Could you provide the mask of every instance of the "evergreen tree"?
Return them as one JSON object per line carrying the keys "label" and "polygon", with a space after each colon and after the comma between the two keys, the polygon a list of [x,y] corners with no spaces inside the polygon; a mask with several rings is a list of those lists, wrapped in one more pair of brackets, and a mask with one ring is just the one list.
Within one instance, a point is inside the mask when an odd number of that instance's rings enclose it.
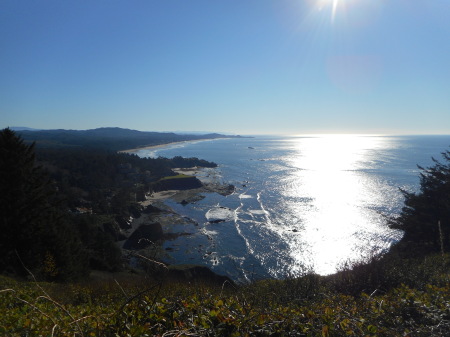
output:
{"label": "evergreen tree", "polygon": [[433,158],[434,166],[428,168],[418,167],[421,171],[420,178],[420,193],[410,193],[402,190],[405,197],[405,204],[399,217],[391,221],[390,227],[396,229],[404,230],[404,235],[398,247],[400,250],[419,253],[428,252],[436,252],[442,249],[450,251],[450,152],[446,151],[442,153],[444,162],[442,163]]}
{"label": "evergreen tree", "polygon": [[23,275],[27,273],[25,267],[40,276],[50,279],[72,279],[82,275],[88,270],[85,255],[76,234],[64,220],[55,204],[55,190],[42,169],[35,165],[34,144],[28,145],[9,128],[0,131],[0,271]]}

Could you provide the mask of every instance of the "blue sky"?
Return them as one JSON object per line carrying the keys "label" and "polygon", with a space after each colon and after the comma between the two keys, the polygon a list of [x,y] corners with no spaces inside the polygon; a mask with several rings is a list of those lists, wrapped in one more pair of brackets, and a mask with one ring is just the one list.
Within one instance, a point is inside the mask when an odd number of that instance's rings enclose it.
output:
{"label": "blue sky", "polygon": [[0,127],[21,126],[40,128],[89,129],[108,125],[147,131],[212,131],[244,134],[366,133],[421,134],[450,134],[450,0],[231,0],[53,1],[1,0],[0,8]]}

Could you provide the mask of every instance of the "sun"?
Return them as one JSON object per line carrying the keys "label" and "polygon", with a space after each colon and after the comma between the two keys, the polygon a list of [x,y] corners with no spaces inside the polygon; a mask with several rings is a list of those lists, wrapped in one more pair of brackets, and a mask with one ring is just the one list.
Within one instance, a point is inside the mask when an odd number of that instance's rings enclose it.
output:
{"label": "sun", "polygon": [[334,21],[338,7],[343,5],[346,1],[347,0],[318,0],[319,11],[325,8],[326,7],[331,7],[331,17],[332,21]]}

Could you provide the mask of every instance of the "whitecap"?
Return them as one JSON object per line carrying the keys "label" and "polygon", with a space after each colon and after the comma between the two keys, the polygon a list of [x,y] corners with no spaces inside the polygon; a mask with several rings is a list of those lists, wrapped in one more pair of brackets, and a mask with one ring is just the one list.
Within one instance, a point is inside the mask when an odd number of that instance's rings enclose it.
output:
{"label": "whitecap", "polygon": [[262,210],[249,210],[250,213],[256,215],[265,215],[266,213],[265,211],[261,209]]}
{"label": "whitecap", "polygon": [[210,230],[204,229],[201,232],[205,235],[210,235],[215,236],[213,235],[218,235],[218,232],[214,230]]}
{"label": "whitecap", "polygon": [[253,198],[253,196],[245,194],[240,194],[239,197],[241,199],[246,199]]}

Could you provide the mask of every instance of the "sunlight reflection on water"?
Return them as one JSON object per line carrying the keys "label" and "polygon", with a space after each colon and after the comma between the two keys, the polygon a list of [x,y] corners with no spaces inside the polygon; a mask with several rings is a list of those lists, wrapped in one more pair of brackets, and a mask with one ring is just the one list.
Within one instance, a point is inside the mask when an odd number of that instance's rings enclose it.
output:
{"label": "sunlight reflection on water", "polygon": [[[329,135],[309,138],[295,138],[290,145],[293,151],[292,156],[287,159],[296,170],[286,183],[282,191],[283,196],[288,201],[286,205],[290,213],[298,217],[297,230],[283,234],[289,244],[292,257],[296,265],[293,269],[299,271],[303,268],[310,267],[320,274],[328,274],[334,272],[339,265],[348,260],[356,260],[389,247],[386,238],[399,239],[399,233],[388,229],[382,216],[368,206],[386,199],[386,186],[380,187],[372,176],[363,170],[370,168],[372,150],[392,146],[387,138],[346,135]],[[397,195],[397,191],[390,191]]]}

